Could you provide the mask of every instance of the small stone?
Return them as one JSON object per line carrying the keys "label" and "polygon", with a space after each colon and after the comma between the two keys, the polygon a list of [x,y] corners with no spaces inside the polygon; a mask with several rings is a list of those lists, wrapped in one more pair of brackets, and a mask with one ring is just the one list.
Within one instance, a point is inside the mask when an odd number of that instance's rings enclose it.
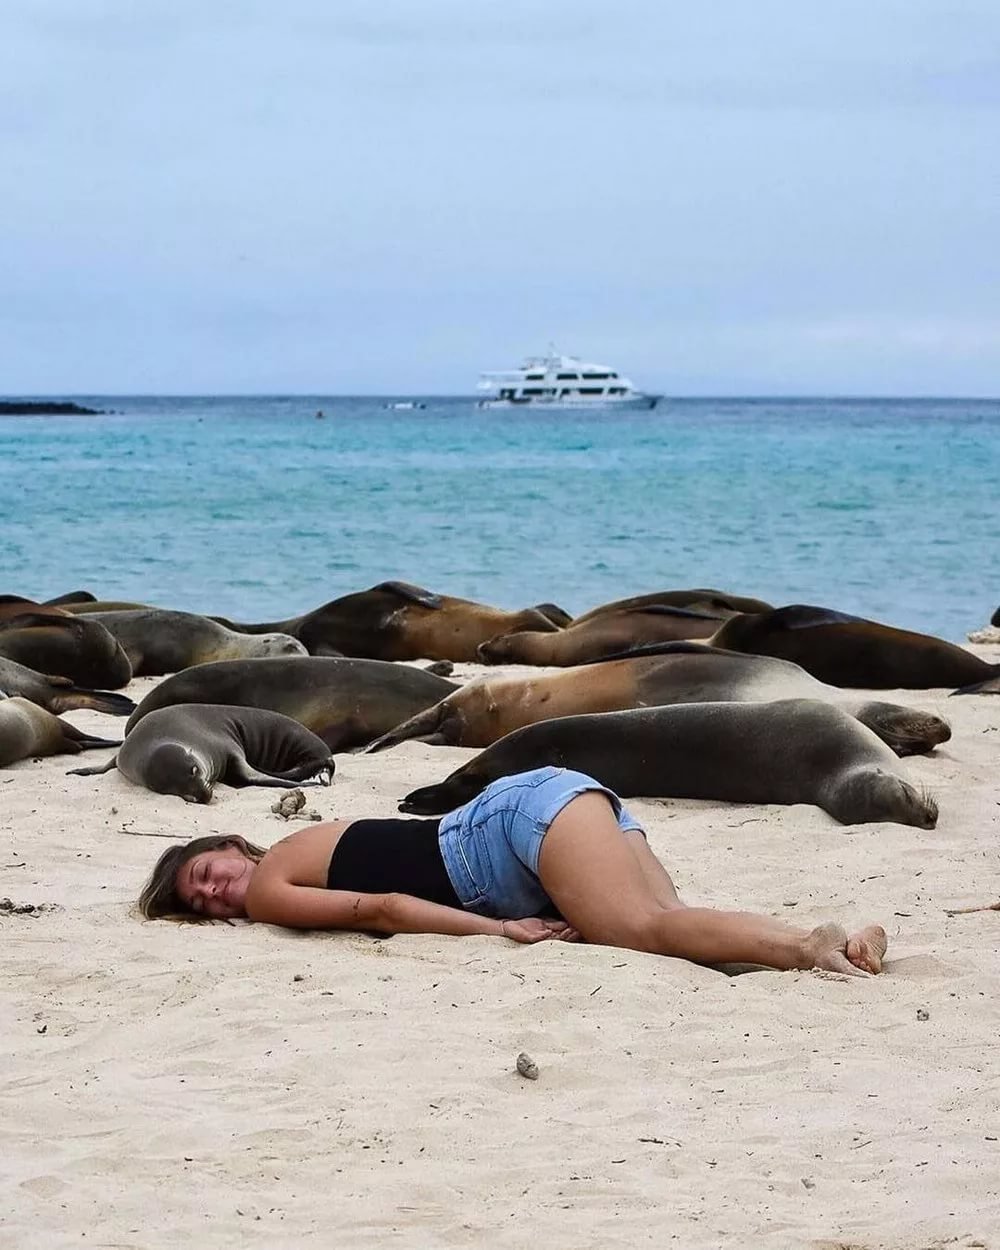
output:
{"label": "small stone", "polygon": [[287,820],[304,807],[306,802],[306,797],[301,789],[296,788],[287,792],[271,805],[270,811]]}
{"label": "small stone", "polygon": [[305,979],[303,974],[298,973],[293,975],[292,982],[301,982]]}
{"label": "small stone", "polygon": [[516,1061],[516,1069],[519,1075],[529,1080],[537,1080],[539,1075],[539,1070],[537,1065],[531,1057],[525,1052],[518,1053]]}
{"label": "small stone", "polygon": [[801,1177],[801,1183],[805,1189],[810,1190],[815,1189],[815,1183],[811,1178]]}
{"label": "small stone", "polygon": [[918,1008],[916,1012],[916,1017],[918,1021],[926,1021],[930,1019],[930,1012],[924,1008]]}

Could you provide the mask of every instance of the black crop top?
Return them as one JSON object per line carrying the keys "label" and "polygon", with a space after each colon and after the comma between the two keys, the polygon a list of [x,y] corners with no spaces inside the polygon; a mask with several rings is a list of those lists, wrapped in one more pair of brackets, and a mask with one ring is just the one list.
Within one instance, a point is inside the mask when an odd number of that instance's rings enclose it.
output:
{"label": "black crop top", "polygon": [[333,852],[328,871],[327,888],[372,893],[403,893],[455,908],[462,906],[445,868],[438,841],[439,820],[433,819],[368,819],[352,822],[342,834]]}

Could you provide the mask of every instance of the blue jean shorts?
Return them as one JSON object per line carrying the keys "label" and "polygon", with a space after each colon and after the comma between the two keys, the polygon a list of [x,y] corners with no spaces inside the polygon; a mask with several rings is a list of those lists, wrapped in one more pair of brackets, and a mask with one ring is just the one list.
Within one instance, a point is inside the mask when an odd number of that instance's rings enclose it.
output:
{"label": "blue jean shorts", "polygon": [[639,823],[628,813],[617,796],[590,776],[564,768],[545,767],[500,778],[470,802],[443,817],[439,827],[439,843],[446,870],[464,909],[490,917],[514,919],[559,914],[537,877],[541,843],[552,821],[572,799],[591,790],[607,795],[622,830],[643,832]]}

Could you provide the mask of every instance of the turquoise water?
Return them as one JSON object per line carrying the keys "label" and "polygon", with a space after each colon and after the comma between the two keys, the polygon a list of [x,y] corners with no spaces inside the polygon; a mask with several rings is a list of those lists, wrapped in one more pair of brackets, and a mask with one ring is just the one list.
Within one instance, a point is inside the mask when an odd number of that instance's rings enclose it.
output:
{"label": "turquoise water", "polygon": [[99,417],[0,418],[0,591],[40,598],[83,587],[97,594],[258,620],[290,615],[390,577],[510,607],[552,599],[575,613],[608,599],[665,587],[715,586],[773,601],[816,603],[955,639],[986,622],[1000,600],[1000,403],[993,401],[677,400],[649,413],[540,413],[481,411],[464,399],[430,400],[425,411],[385,411],[382,399],[323,398],[78,398],[81,403],[119,410]]}

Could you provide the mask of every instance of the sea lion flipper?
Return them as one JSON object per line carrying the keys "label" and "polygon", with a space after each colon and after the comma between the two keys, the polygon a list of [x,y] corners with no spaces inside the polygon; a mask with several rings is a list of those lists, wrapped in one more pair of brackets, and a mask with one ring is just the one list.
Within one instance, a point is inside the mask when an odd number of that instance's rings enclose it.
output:
{"label": "sea lion flipper", "polygon": [[49,685],[55,687],[72,687],[73,683],[72,679],[63,675],[53,674],[42,674],[43,680]]}
{"label": "sea lion flipper", "polygon": [[975,694],[1000,694],[1000,665],[996,665],[994,674],[985,680],[969,685],[957,688],[951,692],[951,696]]}
{"label": "sea lion flipper", "polygon": [[117,763],[117,754],[102,766],[96,766],[72,770],[68,770],[66,775],[73,775],[88,776],[101,775],[110,771],[116,767]]}
{"label": "sea lion flipper", "polygon": [[400,581],[390,580],[372,587],[372,591],[381,591],[394,594],[405,600],[430,609],[440,609],[443,605],[442,597],[424,588]]}

